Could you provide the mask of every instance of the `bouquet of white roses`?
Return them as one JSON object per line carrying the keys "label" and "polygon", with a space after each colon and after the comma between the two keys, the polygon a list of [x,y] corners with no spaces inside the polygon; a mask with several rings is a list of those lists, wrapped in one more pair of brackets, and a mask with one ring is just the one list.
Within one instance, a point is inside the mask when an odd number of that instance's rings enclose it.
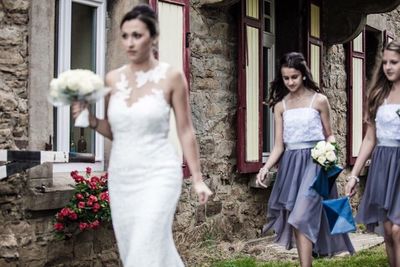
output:
{"label": "bouquet of white roses", "polygon": [[[95,102],[105,95],[109,90],[105,87],[102,78],[89,70],[77,69],[73,70],[69,70],[62,73],[56,78],[52,79],[50,83],[49,101],[55,106],[69,105],[74,101],[84,101],[90,103]],[[75,120],[75,127],[85,127],[89,126],[89,112],[86,108]]]}
{"label": "bouquet of white roses", "polygon": [[311,151],[311,155],[314,160],[326,169],[328,169],[336,164],[338,160],[337,153],[338,149],[336,143],[332,143],[324,141],[319,141]]}

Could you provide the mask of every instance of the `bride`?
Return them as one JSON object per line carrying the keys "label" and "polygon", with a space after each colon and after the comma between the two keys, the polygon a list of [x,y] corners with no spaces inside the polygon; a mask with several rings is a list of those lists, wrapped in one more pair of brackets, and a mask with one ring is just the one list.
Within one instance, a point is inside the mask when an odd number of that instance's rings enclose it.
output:
{"label": "bride", "polygon": [[[183,263],[175,247],[172,235],[172,226],[173,218],[181,191],[182,181],[181,160],[168,140],[170,108],[173,108],[176,118],[177,130],[184,154],[192,174],[193,187],[198,196],[200,204],[204,204],[212,193],[203,181],[200,169],[199,151],[193,128],[189,103],[187,82],[183,73],[162,62],[156,60],[153,53],[153,47],[158,39],[158,24],[155,12],[147,5],[138,5],[124,16],[120,25],[122,43],[129,63],[117,69],[110,71],[106,76],[106,84],[113,89],[106,98],[106,119],[99,119],[90,114],[90,127],[113,141],[109,167],[109,191],[113,225],[122,262],[125,267],[165,267],[183,266]],[[77,117],[86,105],[75,103],[72,106],[73,117]]]}

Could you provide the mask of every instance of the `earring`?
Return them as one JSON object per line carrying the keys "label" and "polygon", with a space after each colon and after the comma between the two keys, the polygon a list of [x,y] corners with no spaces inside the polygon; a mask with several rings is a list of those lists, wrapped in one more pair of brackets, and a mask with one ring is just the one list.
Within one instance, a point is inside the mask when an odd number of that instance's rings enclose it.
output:
{"label": "earring", "polygon": [[306,76],[303,76],[303,81],[307,80],[306,79]]}

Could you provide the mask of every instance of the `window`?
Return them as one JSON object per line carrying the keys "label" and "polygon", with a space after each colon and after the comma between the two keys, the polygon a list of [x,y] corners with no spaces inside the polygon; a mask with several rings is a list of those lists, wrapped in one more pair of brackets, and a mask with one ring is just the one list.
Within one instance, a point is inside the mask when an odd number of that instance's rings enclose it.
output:
{"label": "window", "polygon": [[382,32],[371,27],[367,26],[360,34],[346,45],[347,53],[348,93],[348,99],[349,103],[348,112],[348,134],[347,139],[348,153],[347,157],[349,166],[355,163],[366,130],[366,126],[364,121],[366,100],[366,92],[373,75],[376,65],[377,56],[380,52],[380,49],[385,42],[389,41],[385,33],[382,40]]}
{"label": "window", "polygon": [[[92,70],[103,77],[105,68],[105,27],[106,5],[105,0],[59,0],[57,9],[58,13],[56,20],[57,29],[56,35],[58,39],[56,50],[56,56],[55,73],[58,74],[66,70],[79,68]],[[61,151],[71,151],[91,153],[95,155],[96,160],[95,164],[80,163],[72,164],[54,164],[53,168],[54,172],[67,172],[72,169],[82,170],[87,166],[91,166],[95,171],[99,171],[103,170],[104,164],[104,140],[102,136],[92,130],[87,128],[83,129],[73,127],[73,121],[71,115],[70,106],[55,108],[54,125],[56,150]],[[98,101],[92,108],[92,112],[96,114],[100,118],[104,116],[104,105],[103,101]]]}
{"label": "window", "polygon": [[[264,0],[264,20],[263,43],[263,74],[264,94],[263,99],[267,100],[268,96],[267,91],[268,93],[270,82],[274,79],[275,71],[274,65],[275,59],[275,7],[274,0]],[[262,151],[263,162],[267,162],[266,161],[269,155],[272,150],[274,142],[274,119],[272,111],[266,103],[264,103],[263,108],[263,126],[262,130],[263,136],[262,140],[263,144]]]}
{"label": "window", "polygon": [[238,132],[237,151],[237,167],[239,172],[244,173],[257,172],[262,165],[263,135],[262,137],[263,114],[264,110],[262,105],[264,88],[263,73],[263,24],[264,18],[268,19],[268,16],[263,16],[263,0],[247,0],[241,2],[241,9],[239,39],[239,65],[238,98],[238,117],[237,128]]}
{"label": "window", "polygon": [[308,39],[308,60],[309,66],[314,80],[320,87],[321,73],[322,48],[323,44],[321,38],[321,2],[316,0],[311,0],[309,6],[309,16]]}

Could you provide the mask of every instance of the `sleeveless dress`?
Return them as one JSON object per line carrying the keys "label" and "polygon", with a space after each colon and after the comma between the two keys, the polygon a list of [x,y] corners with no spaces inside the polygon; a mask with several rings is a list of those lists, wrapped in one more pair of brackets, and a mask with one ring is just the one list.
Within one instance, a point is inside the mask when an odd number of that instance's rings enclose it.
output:
{"label": "sleeveless dress", "polygon": [[[320,172],[321,166],[315,163],[311,156],[311,149],[317,142],[325,139],[319,111],[312,107],[316,94],[314,95],[309,106],[302,108],[286,109],[286,104],[284,99],[282,100],[284,108],[283,119],[283,139],[285,146],[285,150],[280,160],[276,180],[271,193],[268,204],[267,219],[267,223],[263,228],[264,233],[272,229],[276,235],[275,242],[289,249],[293,248],[296,245],[294,233],[294,229],[296,229],[307,237],[313,244],[313,253],[320,255],[325,255],[329,256],[346,251],[354,254],[354,249],[347,234],[333,235],[330,234],[327,218],[322,205],[322,197],[316,192],[310,188],[316,175]],[[330,198],[337,198],[336,183],[332,189]]]}
{"label": "sleeveless dress", "polygon": [[128,106],[127,100],[132,92],[123,67],[119,69],[120,79],[109,101],[108,115],[113,137],[109,168],[109,189],[112,220],[121,260],[125,267],[180,267],[184,265],[175,247],[172,234],[172,222],[181,190],[182,181],[181,162],[175,149],[168,140],[170,107],[164,97],[164,88],[160,87],[159,82],[165,78],[169,65],[160,62],[156,67],[146,72],[136,72],[137,90],[146,90],[146,94]]}
{"label": "sleeveless dress", "polygon": [[400,116],[395,112],[400,109],[400,104],[388,104],[386,98],[383,105],[378,108],[375,120],[377,143],[373,151],[365,189],[356,218],[356,222],[366,224],[368,231],[376,231],[382,234],[382,223],[389,219],[394,224],[400,225]]}

